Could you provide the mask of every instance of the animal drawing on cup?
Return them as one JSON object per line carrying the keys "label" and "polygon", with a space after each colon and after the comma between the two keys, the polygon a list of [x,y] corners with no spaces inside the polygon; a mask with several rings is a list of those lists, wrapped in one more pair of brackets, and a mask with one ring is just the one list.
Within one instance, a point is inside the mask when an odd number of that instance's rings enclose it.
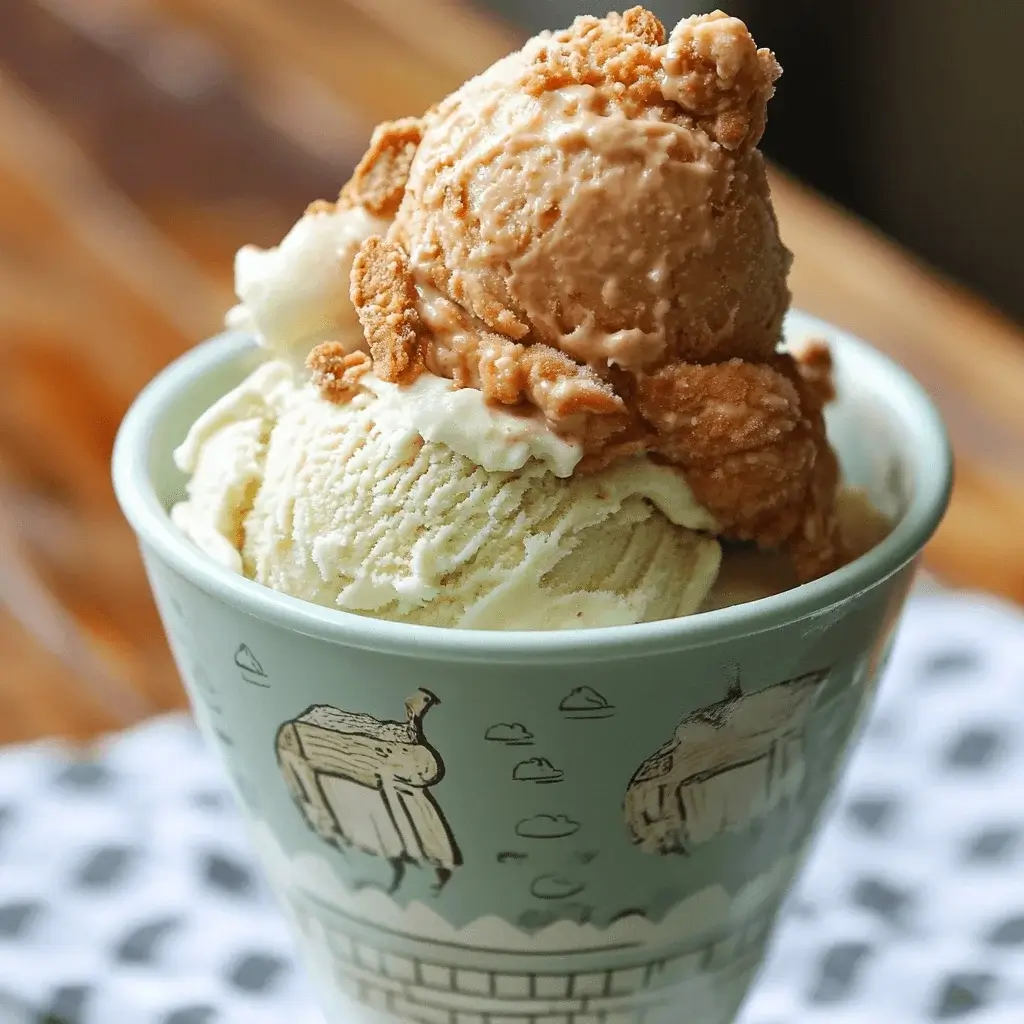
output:
{"label": "animal drawing on cup", "polygon": [[805,776],[804,729],[828,673],[823,670],[808,673],[750,694],[743,694],[738,678],[733,681],[725,699],[692,712],[679,723],[671,739],[641,764],[628,784],[623,808],[633,842],[646,852],[658,854],[689,853],[692,848],[727,832],[738,832],[766,818],[776,808],[799,795]]}
{"label": "animal drawing on cup", "polygon": [[462,863],[461,854],[444,814],[429,790],[445,776],[442,758],[423,736],[423,717],[440,699],[422,688],[405,701],[406,721],[388,721],[319,704],[280,726],[276,740],[276,757],[291,795],[309,825],[321,838],[342,850],[352,848],[387,859],[393,868],[389,894],[400,888],[408,864],[429,865],[435,872],[434,892],[439,892],[450,878],[454,868]]}

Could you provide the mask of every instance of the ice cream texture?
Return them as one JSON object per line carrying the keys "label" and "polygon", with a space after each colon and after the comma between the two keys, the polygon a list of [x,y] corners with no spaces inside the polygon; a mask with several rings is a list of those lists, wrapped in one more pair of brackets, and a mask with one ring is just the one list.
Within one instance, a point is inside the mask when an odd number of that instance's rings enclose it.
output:
{"label": "ice cream texture", "polygon": [[743,23],[720,12],[684,19],[670,32],[642,7],[620,14],[578,18],[567,31],[539,35],[420,116],[381,125],[336,202],[316,201],[276,248],[239,250],[234,270],[239,301],[227,321],[252,333],[271,359],[197,421],[177,456],[191,482],[173,518],[193,541],[230,567],[291,596],[388,618],[463,627],[534,628],[644,621],[694,612],[709,597],[722,555],[718,538],[775,552],[794,582],[823,575],[846,559],[837,509],[838,469],[822,420],[830,389],[827,352],[802,361],[780,348],[790,255],[780,240],[759,143],[779,68],[772,53],[757,47]]}
{"label": "ice cream texture", "polygon": [[704,532],[715,526],[676,471],[639,457],[623,460],[606,470],[562,479],[542,458],[523,457],[518,468],[486,469],[487,451],[476,434],[450,440],[478,456],[473,459],[442,442],[424,439],[405,405],[390,403],[389,385],[377,382],[345,403],[330,403],[282,362],[269,362],[199,418],[176,457],[190,477],[189,498],[171,512],[180,529],[224,565],[281,592],[327,606],[413,623],[483,629],[539,629],[621,624],[687,614],[699,608],[715,578],[720,558],[719,544]]}

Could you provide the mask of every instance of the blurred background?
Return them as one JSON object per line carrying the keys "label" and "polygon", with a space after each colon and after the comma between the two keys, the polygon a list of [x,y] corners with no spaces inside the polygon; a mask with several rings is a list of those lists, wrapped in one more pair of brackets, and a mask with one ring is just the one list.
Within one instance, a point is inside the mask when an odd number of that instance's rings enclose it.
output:
{"label": "blurred background", "polygon": [[[1016,0],[895,0],[888,2],[823,3],[818,0],[732,0],[728,3],[688,3],[683,0],[651,0],[645,5],[670,24],[686,13],[722,9],[745,20],[758,42],[775,50],[786,73],[770,109],[771,128],[763,144],[765,152],[785,167],[998,304],[1019,321],[1024,319],[1024,297],[1019,249],[1024,233],[1024,208],[1020,169],[1024,164],[1024,120],[1020,113],[1019,51],[1024,37],[1024,4]],[[531,33],[602,6],[563,0],[488,0],[488,6],[525,26]]]}
{"label": "blurred background", "polygon": [[[540,0],[5,0],[0,7],[0,630],[0,743],[53,734],[87,736],[183,701],[133,545],[110,490],[108,464],[115,429],[132,396],[160,367],[218,327],[231,298],[231,256],[243,242],[275,243],[313,197],[334,197],[378,120],[419,112],[542,26],[560,26],[579,13],[605,13],[607,4]],[[936,0],[837,5],[803,0],[736,0],[729,10],[747,19],[760,43],[775,48],[785,69],[766,140],[784,238],[797,255],[792,280],[796,303],[866,337],[906,364],[935,392],[949,420],[959,455],[959,481],[951,514],[929,552],[929,568],[943,580],[1024,599],[1024,414],[1024,294],[1017,251],[1024,229],[1019,170],[1024,160],[1017,53],[1024,38],[1024,4],[1007,0]],[[650,6],[668,22],[714,5],[652,0]]]}

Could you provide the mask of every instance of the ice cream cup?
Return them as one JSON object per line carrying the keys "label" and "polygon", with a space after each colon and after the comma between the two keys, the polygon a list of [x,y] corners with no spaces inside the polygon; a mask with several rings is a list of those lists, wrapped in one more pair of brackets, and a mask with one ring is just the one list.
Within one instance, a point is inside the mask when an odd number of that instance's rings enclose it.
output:
{"label": "ice cream cup", "polygon": [[839,396],[829,423],[848,481],[863,485],[897,525],[876,549],[834,574],[778,596],[683,619],[601,629],[548,632],[475,632],[391,623],[302,603],[233,574],[189,545],[167,515],[185,485],[171,457],[193,419],[259,358],[247,337],[231,334],[212,339],[175,362],[142,392],[121,426],[114,457],[114,481],[123,510],[135,529],[168,637],[204,735],[223,757],[264,869],[292,921],[303,956],[332,1024],[728,1024],[745,997],[778,910],[876,684],[920,553],[944,513],[951,481],[951,454],[940,418],[924,392],[904,371],[862,342],[794,312],[787,331],[832,340]]}

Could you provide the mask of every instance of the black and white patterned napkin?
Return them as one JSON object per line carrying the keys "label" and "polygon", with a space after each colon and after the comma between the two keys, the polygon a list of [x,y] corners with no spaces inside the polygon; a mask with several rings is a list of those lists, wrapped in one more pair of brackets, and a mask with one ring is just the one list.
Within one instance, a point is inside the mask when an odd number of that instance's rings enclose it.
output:
{"label": "black and white patterned napkin", "polygon": [[[829,820],[784,915],[767,965],[740,1024],[908,1024],[961,1019],[969,1024],[1020,1024],[1024,1019],[1024,616],[993,601],[931,593],[912,599],[875,712],[846,774]],[[52,743],[0,751],[0,1024],[280,1024],[321,1024],[281,919],[252,862],[218,767],[185,716],[157,720],[105,743],[89,761]]]}

